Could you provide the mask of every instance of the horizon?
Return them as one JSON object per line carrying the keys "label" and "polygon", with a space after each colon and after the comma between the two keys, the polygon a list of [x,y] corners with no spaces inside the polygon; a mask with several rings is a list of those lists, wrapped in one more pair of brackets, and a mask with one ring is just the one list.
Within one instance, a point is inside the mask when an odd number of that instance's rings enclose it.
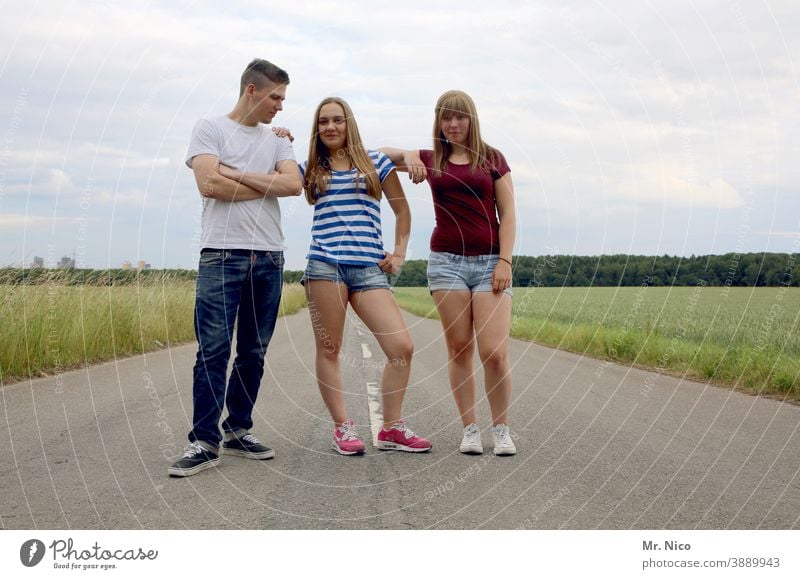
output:
{"label": "horizon", "polygon": [[[760,256],[800,256],[800,251],[796,252],[729,252],[714,254],[693,254],[689,256],[672,255],[634,254],[619,253],[615,254],[551,254],[523,255],[513,254],[513,260],[520,258],[526,259],[557,258],[562,257],[575,258],[598,259],[614,257],[620,257],[650,259],[671,259],[686,260],[730,256],[730,255],[742,257],[755,255]],[[62,270],[107,271],[114,270],[139,272],[140,271],[197,271],[197,267],[167,267],[153,268],[150,263],[145,262],[146,267],[138,268],[134,262],[127,260],[118,266],[100,267],[87,267],[48,265],[39,266],[32,263],[20,265],[8,264],[0,266],[0,270],[7,270],[11,269],[28,270],[38,269],[58,271]],[[296,269],[286,267],[283,271],[290,272],[302,272],[304,268]],[[427,258],[417,258],[404,261],[407,263],[412,262],[427,261]],[[70,256],[64,255],[59,260],[72,259]],[[128,267],[123,267],[127,261]],[[516,262],[511,267],[517,267]]]}

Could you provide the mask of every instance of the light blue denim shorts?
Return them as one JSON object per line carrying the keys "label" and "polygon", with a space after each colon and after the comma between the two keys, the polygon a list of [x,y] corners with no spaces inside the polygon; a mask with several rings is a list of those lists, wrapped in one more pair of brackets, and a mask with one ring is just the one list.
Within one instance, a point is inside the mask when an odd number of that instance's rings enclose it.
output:
{"label": "light blue denim shorts", "polygon": [[325,280],[346,285],[350,292],[354,292],[375,289],[391,289],[386,274],[376,265],[363,266],[331,263],[315,259],[309,259],[307,266],[300,283],[304,285],[307,280]]}
{"label": "light blue denim shorts", "polygon": [[[499,260],[499,255],[488,255],[466,256],[443,252],[431,252],[427,268],[428,285],[430,293],[441,290],[480,292],[493,292],[492,277],[494,269]],[[502,290],[510,296],[513,296],[512,287]]]}

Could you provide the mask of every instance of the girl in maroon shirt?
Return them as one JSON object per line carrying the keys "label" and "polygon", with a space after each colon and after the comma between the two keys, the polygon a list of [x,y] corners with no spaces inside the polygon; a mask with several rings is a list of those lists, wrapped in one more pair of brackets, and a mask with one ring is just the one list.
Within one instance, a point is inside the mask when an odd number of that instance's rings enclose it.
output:
{"label": "girl in maroon shirt", "polygon": [[512,252],[515,239],[515,212],[513,187],[509,168],[502,154],[482,141],[475,104],[465,92],[452,90],[442,95],[436,103],[433,131],[433,150],[411,151],[382,148],[400,170],[408,171],[415,184],[427,178],[433,195],[436,225],[431,237],[431,253],[428,264],[429,287],[441,319],[448,351],[448,368],[451,387],[464,427],[461,453],[482,454],[481,430],[477,425],[473,356],[476,343],[484,372],[485,388],[491,411],[494,455],[512,455],[517,452],[508,427],[508,418],[512,387],[508,348],[511,319]]}

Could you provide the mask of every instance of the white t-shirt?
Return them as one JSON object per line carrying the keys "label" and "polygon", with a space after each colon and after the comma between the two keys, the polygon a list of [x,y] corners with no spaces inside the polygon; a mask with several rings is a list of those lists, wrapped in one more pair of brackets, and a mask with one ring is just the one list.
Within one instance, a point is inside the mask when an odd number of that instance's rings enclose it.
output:
{"label": "white t-shirt", "polygon": [[[296,159],[289,139],[277,137],[266,124],[250,127],[240,124],[225,116],[215,118],[199,120],[195,126],[187,154],[186,165],[191,169],[193,158],[206,153],[218,157],[220,163],[241,172],[268,173],[275,171],[278,162]],[[267,196],[261,199],[230,202],[203,197],[201,248],[234,249],[248,249],[270,251],[282,251],[284,247],[280,208],[277,198]]]}

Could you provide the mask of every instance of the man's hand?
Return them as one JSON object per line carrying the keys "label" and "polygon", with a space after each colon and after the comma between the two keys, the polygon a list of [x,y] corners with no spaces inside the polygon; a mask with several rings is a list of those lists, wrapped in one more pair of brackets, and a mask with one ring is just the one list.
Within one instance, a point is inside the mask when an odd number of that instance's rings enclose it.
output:
{"label": "man's hand", "polygon": [[232,168],[227,166],[220,163],[219,166],[219,172],[222,176],[233,180],[238,181],[241,173]]}
{"label": "man's hand", "polygon": [[233,177],[239,173],[219,163],[219,159],[215,155],[203,154],[192,158],[192,167],[199,192],[203,197],[227,202],[238,201],[244,201],[263,198],[264,194],[240,182],[238,178]]}
{"label": "man's hand", "polygon": [[302,194],[302,181],[296,164],[293,160],[280,162],[277,170],[266,173],[250,173],[238,171],[222,164],[218,168],[220,175],[226,178],[237,182],[262,193],[262,196],[282,197],[295,196]]}

